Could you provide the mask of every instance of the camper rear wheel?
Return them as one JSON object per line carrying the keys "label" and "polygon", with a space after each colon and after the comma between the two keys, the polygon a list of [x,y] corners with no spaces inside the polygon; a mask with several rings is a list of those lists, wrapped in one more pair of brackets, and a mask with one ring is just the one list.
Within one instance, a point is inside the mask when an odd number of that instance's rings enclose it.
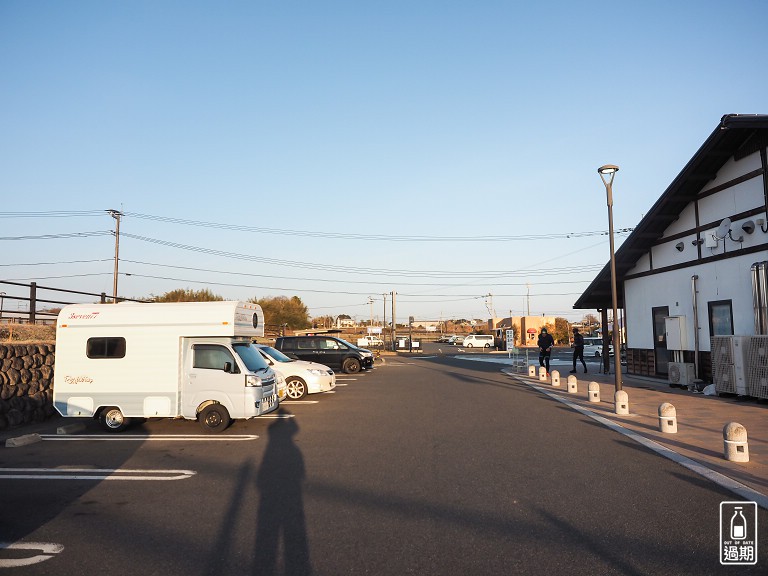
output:
{"label": "camper rear wheel", "polygon": [[202,409],[198,416],[198,420],[203,429],[207,433],[217,433],[221,432],[229,426],[231,419],[227,410],[222,404],[211,404]]}
{"label": "camper rear wheel", "polygon": [[130,423],[130,418],[125,417],[119,408],[115,407],[105,407],[99,414],[98,420],[101,426],[107,431],[113,433],[121,432],[127,428]]}

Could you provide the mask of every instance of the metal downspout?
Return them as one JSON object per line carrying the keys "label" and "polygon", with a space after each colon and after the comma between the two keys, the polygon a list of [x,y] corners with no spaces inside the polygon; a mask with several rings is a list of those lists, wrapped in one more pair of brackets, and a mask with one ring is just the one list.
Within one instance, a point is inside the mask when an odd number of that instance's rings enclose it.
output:
{"label": "metal downspout", "polygon": [[768,261],[754,263],[751,267],[751,272],[753,303],[755,330],[755,335],[763,335],[768,333]]}
{"label": "metal downspout", "polygon": [[699,338],[698,306],[697,299],[697,285],[698,275],[693,275],[691,279],[692,299],[693,307],[694,341],[694,370],[695,378],[698,378],[700,345]]}

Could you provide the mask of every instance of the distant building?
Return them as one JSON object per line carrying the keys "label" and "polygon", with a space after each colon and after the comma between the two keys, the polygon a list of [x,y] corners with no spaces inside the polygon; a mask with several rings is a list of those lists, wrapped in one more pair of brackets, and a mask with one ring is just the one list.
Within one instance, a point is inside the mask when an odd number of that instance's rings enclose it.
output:
{"label": "distant building", "polygon": [[[497,335],[502,340],[506,337],[505,332],[511,328],[515,330],[515,346],[535,345],[539,334],[542,328],[547,325],[551,327],[555,325],[555,316],[517,316],[519,317],[495,318],[488,320],[488,329]],[[503,342],[496,345],[503,346]]]}

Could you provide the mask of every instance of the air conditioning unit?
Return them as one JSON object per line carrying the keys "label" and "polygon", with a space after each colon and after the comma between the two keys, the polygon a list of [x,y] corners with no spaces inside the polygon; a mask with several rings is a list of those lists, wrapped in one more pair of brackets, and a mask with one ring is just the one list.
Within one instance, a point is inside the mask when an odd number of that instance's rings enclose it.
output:
{"label": "air conditioning unit", "polygon": [[695,379],[694,363],[671,362],[670,361],[668,371],[668,380],[670,385],[677,385],[686,387],[692,384]]}
{"label": "air conditioning unit", "polygon": [[711,341],[713,378],[717,392],[732,393],[745,396],[749,394],[747,383],[747,351],[750,337],[742,336],[714,336]]}
{"label": "air conditioning unit", "polygon": [[748,371],[747,382],[748,394],[753,397],[763,399],[768,399],[768,367],[750,367]]}
{"label": "air conditioning unit", "polygon": [[768,367],[768,336],[765,335],[751,336],[749,339],[747,351],[747,364],[752,367]]}
{"label": "air conditioning unit", "polygon": [[713,365],[713,381],[717,392],[720,393],[736,394],[736,380],[737,380],[733,364],[720,364],[718,365]]}

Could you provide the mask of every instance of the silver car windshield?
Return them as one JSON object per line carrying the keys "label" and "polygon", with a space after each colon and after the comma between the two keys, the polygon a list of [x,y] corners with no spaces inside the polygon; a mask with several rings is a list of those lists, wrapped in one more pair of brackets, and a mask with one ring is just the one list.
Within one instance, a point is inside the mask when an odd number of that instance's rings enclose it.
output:
{"label": "silver car windshield", "polygon": [[259,348],[262,352],[266,354],[276,361],[281,363],[290,362],[294,362],[295,360],[287,356],[278,350],[274,348],[265,346]]}

